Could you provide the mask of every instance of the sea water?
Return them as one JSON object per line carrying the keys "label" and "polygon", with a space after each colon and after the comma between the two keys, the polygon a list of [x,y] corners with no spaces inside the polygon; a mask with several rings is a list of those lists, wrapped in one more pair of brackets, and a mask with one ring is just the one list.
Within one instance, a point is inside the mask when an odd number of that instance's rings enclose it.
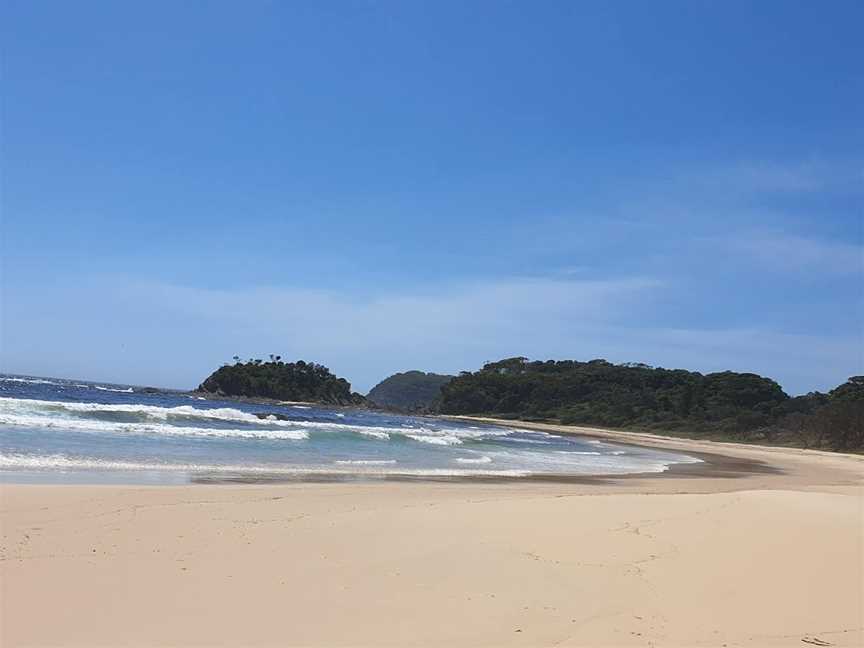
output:
{"label": "sea water", "polygon": [[686,455],[622,445],[575,436],[565,436],[507,426],[452,421],[431,417],[399,415],[365,410],[290,404],[255,404],[179,392],[145,390],[134,386],[0,374],[0,480],[17,482],[140,483],[183,483],[188,481],[383,478],[507,477],[609,475],[663,471],[673,464],[700,461]]}

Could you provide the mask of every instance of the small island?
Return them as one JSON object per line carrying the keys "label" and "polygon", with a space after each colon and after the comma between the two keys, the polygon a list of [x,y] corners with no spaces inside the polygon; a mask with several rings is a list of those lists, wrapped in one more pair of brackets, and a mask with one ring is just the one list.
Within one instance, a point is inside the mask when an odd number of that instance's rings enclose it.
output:
{"label": "small island", "polygon": [[362,395],[352,392],[350,383],[343,378],[335,376],[325,365],[300,360],[293,362],[283,362],[281,356],[271,355],[269,363],[257,358],[242,363],[236,355],[234,364],[223,365],[202,382],[197,391],[207,394],[232,397],[254,398],[344,406],[363,406],[366,401]]}

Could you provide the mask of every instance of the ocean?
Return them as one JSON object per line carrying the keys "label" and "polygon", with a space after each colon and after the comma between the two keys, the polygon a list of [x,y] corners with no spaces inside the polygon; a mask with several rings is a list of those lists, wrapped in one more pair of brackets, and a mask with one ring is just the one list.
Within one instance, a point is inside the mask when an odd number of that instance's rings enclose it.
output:
{"label": "ocean", "polygon": [[0,481],[36,483],[97,483],[166,484],[195,482],[406,478],[423,479],[486,477],[504,478],[603,475],[665,471],[671,464],[699,462],[690,456],[571,436],[564,436],[512,427],[449,421],[437,418],[293,404],[258,404],[97,382],[0,374]]}

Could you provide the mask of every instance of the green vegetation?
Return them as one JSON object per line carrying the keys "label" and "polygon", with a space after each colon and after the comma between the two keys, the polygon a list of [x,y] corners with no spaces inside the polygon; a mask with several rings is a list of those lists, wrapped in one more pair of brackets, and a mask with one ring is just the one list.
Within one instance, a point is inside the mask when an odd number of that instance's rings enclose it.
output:
{"label": "green vegetation", "polygon": [[603,360],[579,361],[530,361],[522,356],[489,363],[477,372],[463,372],[457,377],[412,371],[392,375],[371,389],[367,398],[351,392],[350,384],[320,364],[303,362],[286,363],[274,354],[267,363],[257,358],[220,367],[199,386],[199,391],[227,396],[313,402],[332,405],[374,405],[403,411],[486,416],[532,421],[554,421],[566,424],[624,428],[683,436],[848,451],[864,451],[864,376],[853,377],[827,394],[816,392],[791,399],[774,380],[750,373],[723,372],[707,374],[631,363],[616,365]]}
{"label": "green vegetation", "polygon": [[272,355],[269,363],[256,358],[243,363],[235,356],[235,364],[222,366],[208,377],[199,387],[198,391],[234,397],[266,398],[279,400],[312,402],[336,405],[362,405],[366,401],[361,395],[351,392],[349,382],[332,374],[327,367],[314,363],[309,363],[299,360],[295,363],[283,363],[280,356]]}
{"label": "green vegetation", "polygon": [[864,445],[864,377],[854,377],[828,394],[814,393],[791,399],[774,380],[748,373],[723,372],[704,375],[696,372],[651,367],[643,364],[614,365],[604,360],[578,361],[531,361],[517,357],[487,364],[478,372],[464,372],[442,387],[439,405],[440,413],[484,415],[525,420],[550,420],[564,423],[637,429],[690,436],[751,442],[771,443],[838,450],[863,450]]}
{"label": "green vegetation", "polygon": [[449,382],[454,376],[414,371],[410,371],[392,375],[376,385],[367,395],[367,399],[377,406],[409,412],[421,412],[433,409],[437,400],[440,396],[442,386]]}

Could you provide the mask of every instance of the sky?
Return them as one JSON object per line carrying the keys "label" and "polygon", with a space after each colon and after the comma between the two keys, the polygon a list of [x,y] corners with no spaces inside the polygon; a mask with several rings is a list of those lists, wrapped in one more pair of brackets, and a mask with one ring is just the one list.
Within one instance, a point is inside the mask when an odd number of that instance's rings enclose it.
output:
{"label": "sky", "polygon": [[0,9],[2,100],[0,119],[0,371],[190,389],[232,356],[266,358],[271,353],[323,363],[363,393],[392,372],[416,369],[451,374],[509,356],[643,363],[708,372],[728,369],[770,375],[790,394],[829,389],[864,370],[864,3],[779,1],[535,2],[366,1],[318,2],[59,2],[6,0]]}

